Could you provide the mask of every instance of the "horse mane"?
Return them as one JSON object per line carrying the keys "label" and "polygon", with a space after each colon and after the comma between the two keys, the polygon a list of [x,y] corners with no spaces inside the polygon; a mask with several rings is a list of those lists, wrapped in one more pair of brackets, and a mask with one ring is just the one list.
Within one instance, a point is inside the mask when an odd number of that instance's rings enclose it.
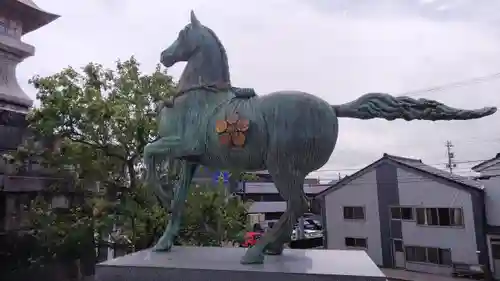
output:
{"label": "horse mane", "polygon": [[230,86],[231,83],[230,78],[229,67],[226,49],[225,48],[218,37],[217,36],[214,31],[209,28],[205,26],[203,26],[208,33],[212,36],[219,48],[223,65],[223,74],[222,72],[223,77],[227,82]]}

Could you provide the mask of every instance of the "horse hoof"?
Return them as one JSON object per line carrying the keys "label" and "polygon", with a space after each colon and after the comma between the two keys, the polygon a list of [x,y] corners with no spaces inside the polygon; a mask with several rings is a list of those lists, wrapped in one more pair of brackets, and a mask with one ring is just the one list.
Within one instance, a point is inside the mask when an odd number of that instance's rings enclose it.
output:
{"label": "horse hoof", "polygon": [[271,244],[267,246],[264,252],[264,254],[269,255],[280,255],[282,254],[284,249],[284,245],[279,243],[274,243],[276,244]]}
{"label": "horse hoof", "polygon": [[283,249],[266,249],[265,252],[266,255],[282,255],[283,251]]}
{"label": "horse hoof", "polygon": [[248,254],[248,251],[247,254],[244,255],[240,261],[241,264],[263,264],[264,262],[264,255],[259,253],[260,254],[254,255],[256,254]]}
{"label": "horse hoof", "polygon": [[164,242],[161,239],[152,249],[152,251],[157,252],[170,252],[172,247],[172,245],[173,243],[168,241]]}

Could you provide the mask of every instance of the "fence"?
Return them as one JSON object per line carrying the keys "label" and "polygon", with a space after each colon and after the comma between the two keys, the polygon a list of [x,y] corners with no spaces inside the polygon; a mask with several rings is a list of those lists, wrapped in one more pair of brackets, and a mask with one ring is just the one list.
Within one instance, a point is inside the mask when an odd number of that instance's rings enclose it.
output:
{"label": "fence", "polygon": [[100,241],[96,246],[96,262],[99,263],[107,260],[126,255],[127,254],[134,252],[134,251],[133,247],[128,244],[113,243],[106,241]]}

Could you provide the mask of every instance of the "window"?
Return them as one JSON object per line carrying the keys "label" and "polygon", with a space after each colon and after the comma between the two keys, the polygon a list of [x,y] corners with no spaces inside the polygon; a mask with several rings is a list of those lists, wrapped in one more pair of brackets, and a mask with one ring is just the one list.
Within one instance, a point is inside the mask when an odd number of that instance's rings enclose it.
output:
{"label": "window", "polygon": [[51,207],[54,208],[68,208],[69,206],[69,201],[67,197],[62,195],[57,195],[59,196],[54,196],[51,200]]}
{"label": "window", "polygon": [[275,193],[277,194],[272,193],[268,194],[264,194],[246,193],[245,195],[245,199],[250,200],[256,202],[280,202],[284,201],[280,195],[280,194]]}
{"label": "window", "polygon": [[391,218],[397,220],[413,220],[413,208],[409,207],[392,207],[391,210]]}
{"label": "window", "polygon": [[496,260],[500,260],[500,244],[491,244],[492,258]]}
{"label": "window", "polygon": [[359,238],[349,237],[345,237],[345,244],[347,247],[364,248],[366,249],[367,247],[367,239],[365,238]]}
{"label": "window", "polygon": [[262,201],[262,195],[258,194],[245,194],[245,198],[246,200],[250,200],[254,202],[258,202]]}
{"label": "window", "polygon": [[416,208],[416,220],[417,224],[421,225],[442,226],[463,226],[463,218],[462,209],[458,208]]}
{"label": "window", "polygon": [[343,210],[344,219],[353,220],[364,220],[365,218],[365,214],[364,207],[344,207]]}
{"label": "window", "polygon": [[278,193],[274,194],[263,194],[262,196],[262,200],[260,201],[269,202],[279,202],[284,201],[280,194],[276,194]]}
{"label": "window", "polygon": [[7,34],[8,32],[8,27],[7,20],[5,18],[1,17],[0,18],[0,34]]}
{"label": "window", "polygon": [[0,16],[0,34],[5,35],[7,35],[11,37],[20,37],[21,33],[21,29],[19,24],[15,21],[9,20]]}
{"label": "window", "polygon": [[393,240],[394,250],[396,252],[403,252],[403,245],[402,240]]}
{"label": "window", "polygon": [[265,216],[265,220],[279,220],[281,216],[284,213],[280,212],[269,212],[264,214]]}
{"label": "window", "polygon": [[408,246],[405,247],[406,251],[406,260],[409,262],[418,262],[434,264],[443,265],[452,265],[451,256],[451,250],[449,249],[434,248],[428,247]]}
{"label": "window", "polygon": [[439,249],[437,248],[427,248],[427,259],[429,263],[438,264],[440,264],[439,259]]}
{"label": "window", "polygon": [[16,37],[20,37],[22,32],[22,29],[21,22],[17,21],[11,21],[10,26],[11,26],[10,35]]}

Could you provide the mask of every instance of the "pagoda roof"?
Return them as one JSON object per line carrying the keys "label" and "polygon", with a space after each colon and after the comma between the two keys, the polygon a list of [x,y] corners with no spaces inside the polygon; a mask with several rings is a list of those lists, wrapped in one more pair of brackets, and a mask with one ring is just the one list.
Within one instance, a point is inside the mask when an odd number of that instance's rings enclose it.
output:
{"label": "pagoda roof", "polygon": [[0,0],[0,8],[7,10],[9,14],[17,15],[17,18],[22,21],[22,31],[23,35],[33,31],[41,27],[50,23],[60,16],[46,11],[37,6],[32,0]]}

